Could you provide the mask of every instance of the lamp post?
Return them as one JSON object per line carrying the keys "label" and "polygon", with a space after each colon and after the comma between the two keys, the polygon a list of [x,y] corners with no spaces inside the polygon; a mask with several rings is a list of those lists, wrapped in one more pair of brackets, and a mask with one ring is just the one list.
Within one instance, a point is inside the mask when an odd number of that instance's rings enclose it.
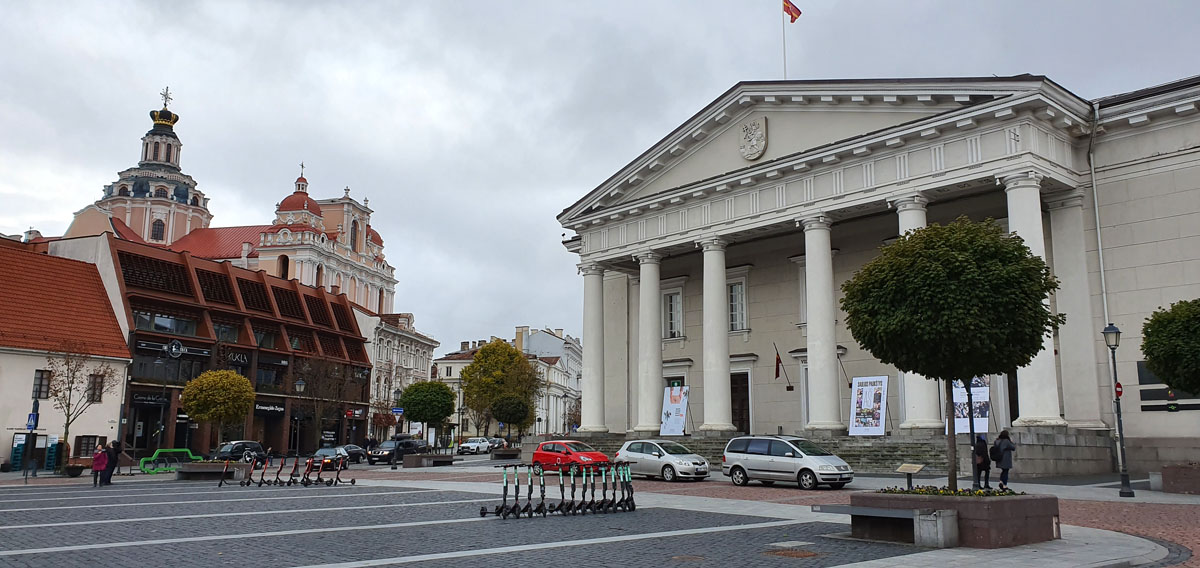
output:
{"label": "lamp post", "polygon": [[[300,453],[300,421],[297,416],[295,424],[295,447],[297,459],[299,459]],[[306,384],[304,380],[300,378],[293,383],[293,387],[298,396],[303,394]]]}
{"label": "lamp post", "polygon": [[1127,466],[1122,417],[1121,398],[1123,389],[1117,377],[1116,358],[1115,354],[1120,341],[1120,330],[1113,323],[1109,323],[1102,331],[1106,346],[1110,349],[1115,396],[1114,403],[1117,424],[1119,448],[1121,489],[1118,494],[1122,497],[1134,497],[1135,494],[1130,485],[1130,480]]}
{"label": "lamp post", "polygon": [[[399,445],[396,434],[398,434],[400,423],[398,418],[394,428],[392,452],[390,458],[390,469],[395,470],[397,469],[397,455],[399,452]],[[394,404],[397,404],[403,391],[401,388],[397,388],[393,391],[394,397]]]}

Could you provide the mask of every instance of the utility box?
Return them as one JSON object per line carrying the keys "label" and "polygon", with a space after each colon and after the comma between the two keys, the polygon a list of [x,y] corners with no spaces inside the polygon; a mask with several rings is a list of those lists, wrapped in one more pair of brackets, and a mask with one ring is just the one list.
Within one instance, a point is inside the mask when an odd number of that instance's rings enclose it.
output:
{"label": "utility box", "polygon": [[958,521],[958,514],[956,510],[937,510],[930,514],[918,514],[914,520],[914,545],[931,548],[952,548],[957,547],[959,542]]}

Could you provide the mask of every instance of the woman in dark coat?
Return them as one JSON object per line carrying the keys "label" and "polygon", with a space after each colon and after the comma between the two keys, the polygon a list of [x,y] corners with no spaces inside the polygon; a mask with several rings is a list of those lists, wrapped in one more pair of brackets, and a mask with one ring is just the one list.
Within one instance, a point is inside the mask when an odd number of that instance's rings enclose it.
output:
{"label": "woman in dark coat", "polygon": [[996,466],[1001,469],[999,488],[1003,490],[1008,489],[1009,470],[1013,467],[1013,454],[1016,448],[1014,443],[1012,442],[1008,431],[1004,430],[999,435],[994,445],[999,449],[1001,457],[997,462]]}
{"label": "woman in dark coat", "polygon": [[[975,486],[985,489],[991,489],[990,484],[990,471],[992,463],[988,454],[988,447],[985,436],[980,433],[975,442],[973,451],[974,457],[975,472],[974,474]],[[983,480],[982,486],[980,482],[981,475]]]}
{"label": "woman in dark coat", "polygon": [[119,454],[118,442],[113,441],[104,449],[108,457],[107,464],[101,479],[101,485],[112,485],[111,479],[117,467]]}

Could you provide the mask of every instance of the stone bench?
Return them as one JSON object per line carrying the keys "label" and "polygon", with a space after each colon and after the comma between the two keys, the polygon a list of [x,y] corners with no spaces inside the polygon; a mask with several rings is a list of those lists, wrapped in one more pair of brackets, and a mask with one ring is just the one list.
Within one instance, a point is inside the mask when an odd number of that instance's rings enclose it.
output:
{"label": "stone bench", "polygon": [[812,505],[811,510],[816,513],[846,514],[851,516],[851,537],[860,539],[912,543],[918,546],[934,548],[950,548],[958,546],[957,529],[957,512],[950,510],[886,508],[847,505]]}
{"label": "stone bench", "polygon": [[451,455],[431,454],[408,454],[403,456],[403,467],[407,469],[412,468],[445,466],[453,465],[454,461],[461,461],[463,458],[457,458]]}
{"label": "stone bench", "polygon": [[[977,548],[1003,548],[1047,541],[1060,538],[1058,499],[1048,495],[1017,495],[990,497],[893,494],[863,492],[850,494],[851,506],[904,511],[925,510],[937,511],[932,517],[940,516],[948,522],[948,512],[956,513],[957,541],[963,546]],[[921,516],[916,531],[918,536],[927,517]],[[852,514],[852,529],[856,519]]]}
{"label": "stone bench", "polygon": [[229,464],[226,471],[224,463],[208,463],[184,463],[175,470],[175,480],[219,480],[223,478],[238,481],[245,479],[249,473],[251,464],[239,462]]}
{"label": "stone bench", "polygon": [[503,460],[520,459],[522,451],[520,448],[497,448],[492,450],[491,457],[492,460]]}

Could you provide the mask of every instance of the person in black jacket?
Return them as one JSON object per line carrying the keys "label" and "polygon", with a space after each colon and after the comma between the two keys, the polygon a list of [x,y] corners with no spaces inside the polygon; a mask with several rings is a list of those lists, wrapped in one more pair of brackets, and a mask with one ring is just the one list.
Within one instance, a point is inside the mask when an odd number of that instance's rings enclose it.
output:
{"label": "person in black jacket", "polygon": [[[991,489],[990,484],[990,471],[992,463],[988,454],[989,448],[984,435],[978,435],[973,448],[974,462],[974,474],[975,486],[984,489]],[[981,486],[980,482],[981,475],[983,482]]]}
{"label": "person in black jacket", "polygon": [[117,441],[112,441],[105,449],[108,459],[105,469],[101,478],[101,485],[112,485],[112,477],[118,465],[118,461],[120,453],[119,444]]}

